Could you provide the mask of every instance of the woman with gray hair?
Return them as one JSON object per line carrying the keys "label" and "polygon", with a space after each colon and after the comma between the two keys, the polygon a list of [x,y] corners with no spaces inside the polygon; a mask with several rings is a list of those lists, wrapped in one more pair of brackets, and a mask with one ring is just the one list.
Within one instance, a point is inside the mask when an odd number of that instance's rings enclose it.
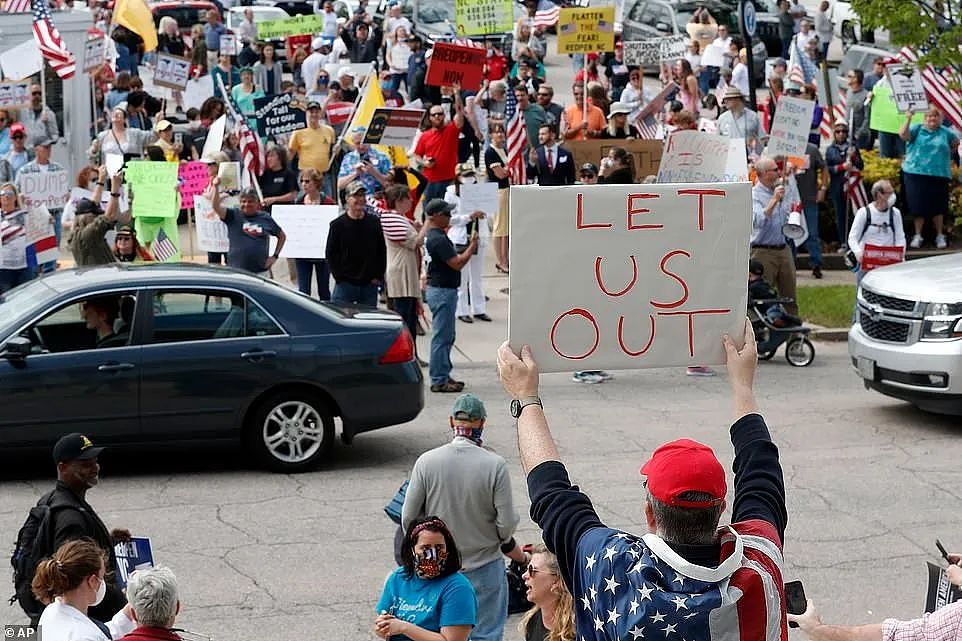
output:
{"label": "woman with gray hair", "polygon": [[130,641],[180,641],[180,637],[171,629],[180,608],[177,580],[175,574],[168,568],[161,565],[136,571],[129,577],[126,593],[129,604],[133,612],[133,617],[138,627],[124,637]]}

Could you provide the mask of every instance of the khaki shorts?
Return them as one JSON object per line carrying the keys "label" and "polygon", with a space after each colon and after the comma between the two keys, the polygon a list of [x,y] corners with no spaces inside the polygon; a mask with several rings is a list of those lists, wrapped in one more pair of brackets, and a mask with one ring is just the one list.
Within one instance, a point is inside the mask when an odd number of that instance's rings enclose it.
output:
{"label": "khaki shorts", "polygon": [[509,188],[505,188],[498,191],[499,208],[496,216],[492,233],[492,237],[508,237],[509,233]]}

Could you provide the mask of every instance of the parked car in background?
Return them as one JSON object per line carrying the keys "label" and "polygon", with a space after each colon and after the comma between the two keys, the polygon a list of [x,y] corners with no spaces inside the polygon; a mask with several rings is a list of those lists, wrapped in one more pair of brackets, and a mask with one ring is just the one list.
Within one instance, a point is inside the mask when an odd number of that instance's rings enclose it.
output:
{"label": "parked car in background", "polygon": [[867,388],[909,402],[926,411],[962,416],[962,254],[957,253],[900,263],[870,271],[863,279],[857,295],[858,320],[849,331],[848,346],[852,364]]}
{"label": "parked car in background", "polygon": [[[249,6],[239,6],[228,9],[225,13],[225,26],[230,32],[235,32],[244,19],[244,12],[249,9],[253,12],[255,25],[267,21],[277,20],[292,17],[287,11],[277,6],[251,5]],[[258,41],[267,42],[274,45],[276,57],[280,62],[285,63],[287,58],[285,37],[266,40],[258,37]]]}
{"label": "parked car in background", "polygon": [[847,73],[853,69],[861,69],[866,75],[872,72],[874,61],[877,57],[888,58],[896,57],[897,53],[887,49],[871,45],[855,44],[847,48],[836,70],[839,82],[841,86],[846,86],[845,81]]}
{"label": "parked car in background", "polygon": [[6,401],[0,409],[0,445],[6,453],[29,449],[47,449],[63,434],[81,431],[100,444],[131,445],[201,441],[241,444],[265,466],[277,471],[299,472],[320,464],[333,446],[336,418],[340,418],[342,440],[348,442],[363,432],[408,421],[420,414],[424,401],[421,370],[414,358],[414,342],[398,315],[374,309],[345,309],[317,301],[274,282],[231,269],[187,264],[119,265],[59,271],[16,288],[0,298],[0,392]]}
{"label": "parked car in background", "polygon": [[189,37],[191,29],[195,24],[206,24],[206,16],[208,11],[219,11],[218,6],[208,0],[161,0],[154,2],[150,2],[149,7],[153,16],[155,26],[159,27],[160,18],[167,16],[174,18],[182,34]]}

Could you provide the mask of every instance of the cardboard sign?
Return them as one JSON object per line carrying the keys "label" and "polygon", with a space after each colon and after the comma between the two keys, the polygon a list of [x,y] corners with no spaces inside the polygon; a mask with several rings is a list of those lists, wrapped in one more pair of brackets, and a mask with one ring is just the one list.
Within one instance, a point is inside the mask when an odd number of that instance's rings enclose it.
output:
{"label": "cardboard sign", "polygon": [[766,151],[766,155],[771,156],[781,155],[792,156],[804,156],[808,142],[808,138],[812,123],[812,117],[815,105],[813,101],[782,95],[779,100]]}
{"label": "cardboard sign", "polygon": [[485,183],[465,184],[461,185],[459,211],[464,214],[470,214],[479,210],[485,214],[490,222],[499,211],[499,198],[497,182],[483,182]]}
{"label": "cardboard sign", "polygon": [[919,112],[928,110],[929,104],[923,85],[921,72],[916,68],[900,64],[885,64],[886,74],[892,89],[892,96],[899,112],[904,113],[908,111]]}
{"label": "cardboard sign", "polygon": [[40,72],[43,66],[43,59],[34,37],[3,52],[0,56],[0,64],[4,77],[8,80],[22,80]]}
{"label": "cardboard sign", "polygon": [[31,104],[31,100],[30,87],[32,83],[29,81],[16,81],[14,82],[0,82],[0,108],[7,109],[17,109],[26,107]]}
{"label": "cardboard sign", "polygon": [[688,40],[686,36],[682,35],[666,36],[661,39],[662,47],[662,61],[667,62],[672,62],[684,58],[687,52],[687,44]]}
{"label": "cardboard sign", "polygon": [[186,89],[190,76],[191,59],[186,58],[182,58],[165,54],[158,54],[156,67],[153,80],[155,85],[182,91]]}
{"label": "cardboard sign", "polygon": [[297,105],[293,96],[289,94],[281,94],[254,99],[255,116],[257,125],[258,134],[263,137],[269,137],[292,132],[306,127],[307,118],[306,111]]}
{"label": "cardboard sign", "polygon": [[880,246],[869,244],[864,244],[862,259],[860,263],[860,269],[863,271],[869,271],[884,266],[903,262],[904,258],[904,247],[894,246]]}
{"label": "cardboard sign", "polygon": [[241,189],[240,163],[236,162],[221,162],[218,167],[218,177],[220,180],[219,186],[222,191],[237,191]]}
{"label": "cardboard sign", "polygon": [[181,208],[186,209],[194,208],[194,200],[195,196],[202,194],[209,183],[208,169],[205,163],[198,161],[183,162],[179,165],[178,172],[179,191],[181,195]]}
{"label": "cardboard sign", "polygon": [[[198,248],[202,251],[221,253],[227,253],[229,249],[229,239],[227,226],[214,211],[211,202],[203,196],[195,196],[193,200],[195,213],[196,236]],[[222,207],[228,207],[226,200],[222,200]]]}
{"label": "cardboard sign", "polygon": [[117,571],[116,575],[118,586],[122,589],[126,587],[130,575],[137,570],[151,568],[154,564],[150,539],[146,537],[132,537],[128,542],[117,543],[114,547],[117,564]]}
{"label": "cardboard sign", "polygon": [[686,36],[666,36],[668,37],[624,42],[624,56],[625,64],[638,66],[659,64],[661,62],[668,62],[683,58],[686,52]]}
{"label": "cardboard sign", "polygon": [[411,145],[417,133],[424,114],[424,110],[408,109],[377,108],[374,113],[364,139],[362,143],[375,145],[400,146],[406,148]]}
{"label": "cardboard sign", "polygon": [[628,369],[725,363],[722,336],[727,333],[739,344],[743,343],[747,289],[745,285],[751,222],[751,184],[696,183],[687,185],[615,185],[550,187],[518,186],[510,190],[511,211],[523,213],[512,218],[511,281],[509,305],[509,340],[514,348],[530,345],[543,373],[589,369]]}
{"label": "cardboard sign", "polygon": [[467,47],[438,42],[434,45],[433,52],[429,64],[425,84],[435,86],[451,86],[456,83],[460,83],[462,90],[475,91],[480,89],[484,66],[486,59],[486,50],[482,48]]}
{"label": "cardboard sign", "polygon": [[[287,236],[287,240],[280,254],[281,257],[294,258],[311,258],[316,259],[325,258],[327,238],[331,222],[340,215],[337,205],[274,205],[270,215],[284,231]],[[276,239],[271,239],[271,252],[276,244]]]}
{"label": "cardboard sign", "polygon": [[[661,159],[657,182],[664,183],[724,182],[731,183],[747,179],[747,167],[743,140],[691,130],[676,131],[669,135]],[[730,151],[732,146],[741,151],[732,158]]]}
{"label": "cardboard sign", "polygon": [[512,32],[514,21],[513,1],[509,0],[455,0],[455,28],[457,37],[500,34]]}
{"label": "cardboard sign", "polygon": [[957,601],[962,600],[962,589],[949,582],[945,569],[931,563],[927,561],[928,575],[928,588],[927,592],[925,612],[930,613],[944,606]]}
{"label": "cardboard sign", "polygon": [[46,207],[41,206],[30,211],[25,218],[27,243],[33,245],[36,255],[37,264],[42,264],[57,260],[59,256],[59,250],[51,215]]}
{"label": "cardboard sign", "polygon": [[104,64],[106,60],[106,37],[100,37],[91,39],[86,41],[84,46],[83,71],[87,73],[99,70]]}
{"label": "cardboard sign", "polygon": [[607,155],[611,147],[617,146],[626,149],[633,157],[636,174],[635,179],[639,182],[648,176],[657,174],[664,144],[659,140],[614,140],[590,139],[583,141],[566,141],[564,145],[574,156],[575,166],[579,167],[586,163],[592,163],[596,166],[600,166],[601,159]]}
{"label": "cardboard sign", "polygon": [[614,6],[592,8],[561,8],[557,30],[558,54],[602,52],[614,52],[614,19],[615,10]]}
{"label": "cardboard sign", "polygon": [[25,207],[31,209],[43,206],[50,210],[58,210],[63,208],[69,200],[70,180],[65,170],[29,173],[19,173],[16,182]]}
{"label": "cardboard sign", "polygon": [[222,55],[224,54],[233,56],[240,52],[238,46],[239,45],[237,37],[232,34],[226,33],[221,35],[219,51]]}
{"label": "cardboard sign", "polygon": [[259,40],[278,39],[290,36],[319,33],[324,30],[323,16],[311,14],[312,15],[300,15],[288,18],[261,22],[257,22],[257,35]]}
{"label": "cardboard sign", "polygon": [[178,171],[178,163],[130,160],[126,163],[125,180],[131,185],[133,193],[132,216],[137,217],[170,218],[178,216],[179,212],[177,183]]}

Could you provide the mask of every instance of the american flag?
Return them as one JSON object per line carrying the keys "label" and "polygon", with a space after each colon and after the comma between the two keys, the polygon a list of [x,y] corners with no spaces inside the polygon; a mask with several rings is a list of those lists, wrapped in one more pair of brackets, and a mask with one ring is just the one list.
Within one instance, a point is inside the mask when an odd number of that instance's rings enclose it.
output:
{"label": "american flag", "polygon": [[161,262],[165,262],[173,258],[177,253],[177,248],[162,228],[151,245],[151,252],[155,261]]}
{"label": "american flag", "polygon": [[76,70],[76,58],[66,47],[57,30],[53,24],[47,6],[47,0],[31,0],[31,5],[34,16],[33,31],[35,39],[43,56],[62,80],[72,78]]}
{"label": "american flag", "polygon": [[560,6],[549,0],[539,0],[533,22],[533,27],[549,28],[553,26],[558,22],[560,15]]}
{"label": "american flag", "polygon": [[[962,128],[962,93],[957,89],[959,78],[953,76],[949,69],[937,70],[929,64],[922,68],[922,85],[930,101],[942,111],[955,127]],[[914,50],[905,46],[899,53],[899,57],[906,62],[915,63],[919,57]]]}
{"label": "american flag", "polygon": [[251,129],[246,119],[241,114],[239,109],[230,92],[226,91],[222,78],[218,75],[217,80],[220,86],[220,94],[224,97],[229,116],[234,121],[235,131],[238,135],[239,145],[242,156],[242,163],[246,171],[246,176],[251,185],[257,182],[257,178],[262,172],[266,164],[265,154],[258,138]]}
{"label": "american flag", "polygon": [[800,89],[805,83],[805,74],[801,60],[804,56],[798,49],[795,38],[793,37],[789,58],[786,90],[790,88]]}
{"label": "american flag", "polygon": [[3,4],[2,8],[0,8],[0,12],[9,13],[24,13],[31,10],[30,0],[6,0]]}
{"label": "american flag", "polygon": [[525,150],[528,144],[526,127],[522,112],[517,109],[517,102],[513,91],[508,91],[506,97],[505,118],[506,124],[506,142],[508,162],[508,169],[512,185],[523,185],[527,183]]}
{"label": "american flag", "polygon": [[858,169],[853,167],[846,179],[846,189],[847,197],[853,213],[869,204],[869,200],[868,195],[865,189],[861,173]]}
{"label": "american flag", "polygon": [[788,637],[781,573],[782,558],[777,533],[771,524],[757,519],[732,525],[721,534],[721,564],[716,568],[705,568],[686,561],[653,533],[640,538],[627,533],[601,527],[590,530],[581,537],[573,567],[572,590],[575,601],[577,637],[586,641],[651,639],[717,641],[786,641]]}
{"label": "american flag", "polygon": [[[834,120],[828,109],[823,109],[823,114],[820,126],[820,134],[823,139],[831,139],[834,125],[834,123],[840,120],[850,121],[852,119],[846,117],[847,99],[845,90],[839,87],[839,94],[833,104]],[[848,122],[850,128],[853,124]]]}
{"label": "american flag", "polygon": [[661,138],[658,123],[653,119],[647,119],[643,121],[640,120],[636,122],[636,127],[638,130],[640,135],[640,139],[647,140],[656,140]]}

